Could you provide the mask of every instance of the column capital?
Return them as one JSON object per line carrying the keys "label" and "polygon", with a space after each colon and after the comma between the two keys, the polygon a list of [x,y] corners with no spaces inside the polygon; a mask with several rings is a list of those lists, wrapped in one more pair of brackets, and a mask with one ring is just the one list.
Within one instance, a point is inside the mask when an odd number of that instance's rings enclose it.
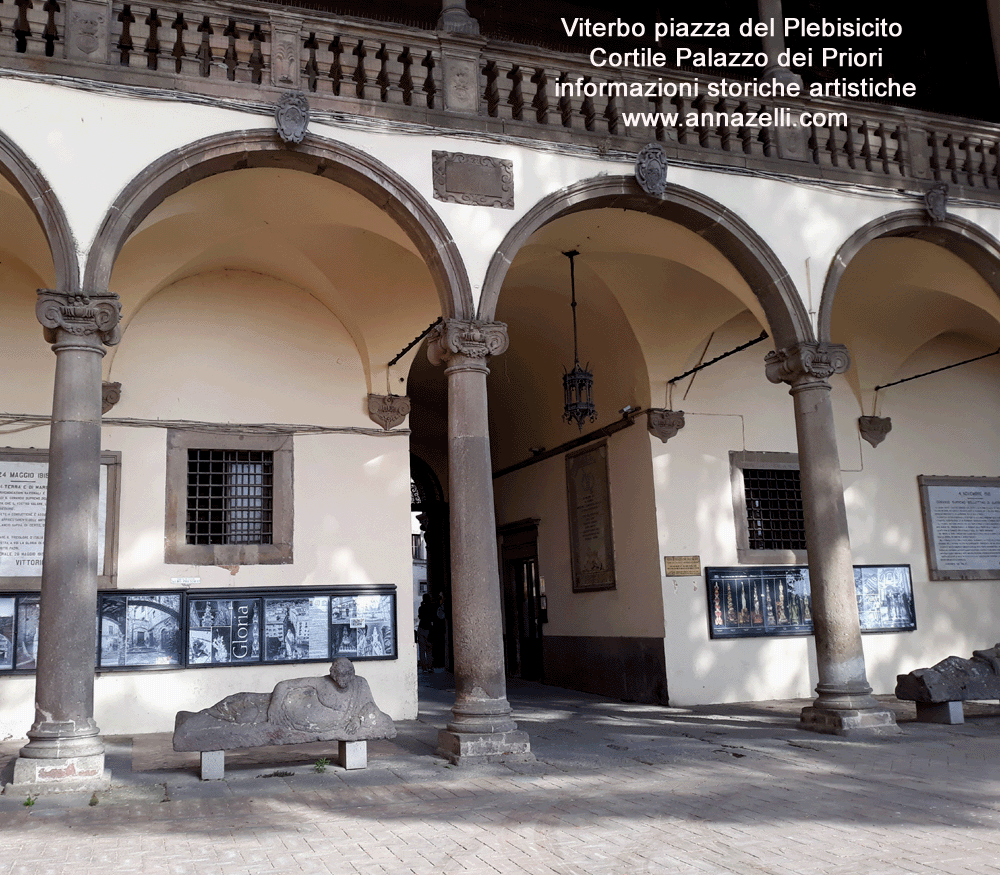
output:
{"label": "column capital", "polygon": [[806,382],[826,381],[831,375],[845,372],[850,367],[850,358],[847,348],[840,344],[824,343],[813,341],[807,341],[769,353],[765,359],[765,368],[767,379],[773,383],[787,383],[793,386]]}
{"label": "column capital", "polygon": [[121,307],[118,295],[110,293],[66,292],[39,288],[36,306],[36,317],[42,325],[46,342],[56,343],[61,331],[90,345],[116,345],[120,338],[119,324],[121,317]]}
{"label": "column capital", "polygon": [[470,321],[452,320],[441,321],[428,335],[428,358],[432,364],[453,363],[454,358],[470,359],[484,367],[487,358],[503,353],[507,348],[509,343],[506,324],[498,322]]}

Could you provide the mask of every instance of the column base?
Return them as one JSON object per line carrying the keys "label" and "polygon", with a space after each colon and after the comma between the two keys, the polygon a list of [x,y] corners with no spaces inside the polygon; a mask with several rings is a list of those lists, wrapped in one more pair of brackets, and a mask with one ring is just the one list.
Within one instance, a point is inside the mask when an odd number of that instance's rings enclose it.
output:
{"label": "column base", "polygon": [[851,709],[834,709],[812,706],[803,709],[800,718],[800,729],[841,736],[886,736],[898,734],[900,730],[896,723],[894,711],[883,708],[876,702],[874,707]]}
{"label": "column base", "polygon": [[526,732],[518,730],[493,733],[478,733],[456,732],[449,730],[439,730],[437,755],[447,759],[454,765],[510,762],[533,762],[535,758],[531,752],[529,738]]}
{"label": "column base", "polygon": [[13,796],[86,791],[104,791],[110,788],[112,773],[104,768],[104,753],[95,755],[59,757],[46,759],[18,757],[7,766],[2,777],[4,795]]}

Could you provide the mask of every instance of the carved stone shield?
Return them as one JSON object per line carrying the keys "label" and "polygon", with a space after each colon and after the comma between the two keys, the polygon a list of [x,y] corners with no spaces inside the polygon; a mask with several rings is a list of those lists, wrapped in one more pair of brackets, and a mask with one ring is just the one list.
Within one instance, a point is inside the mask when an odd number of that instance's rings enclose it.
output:
{"label": "carved stone shield", "polygon": [[647,145],[638,153],[635,166],[635,177],[641,188],[648,194],[658,197],[662,197],[666,189],[668,161],[664,148],[658,143],[653,142]]}
{"label": "carved stone shield", "polygon": [[400,424],[409,413],[411,408],[408,396],[382,395],[369,394],[368,399],[368,407],[369,417],[387,431]]}
{"label": "carved stone shield", "polygon": [[309,121],[309,106],[306,96],[299,91],[285,93],[278,102],[275,109],[275,119],[279,136],[285,143],[301,143],[306,133]]}

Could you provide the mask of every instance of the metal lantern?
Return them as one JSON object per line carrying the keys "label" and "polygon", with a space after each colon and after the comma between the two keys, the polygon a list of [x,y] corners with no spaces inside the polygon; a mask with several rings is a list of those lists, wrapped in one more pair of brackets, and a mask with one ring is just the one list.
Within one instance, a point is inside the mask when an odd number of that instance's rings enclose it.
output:
{"label": "metal lantern", "polygon": [[574,367],[563,375],[564,393],[564,407],[563,418],[567,423],[576,422],[581,431],[585,420],[596,421],[597,414],[592,395],[593,375],[589,368],[581,367],[578,354],[574,259],[579,253],[576,249],[562,253],[570,259],[571,285],[571,305],[573,317]]}

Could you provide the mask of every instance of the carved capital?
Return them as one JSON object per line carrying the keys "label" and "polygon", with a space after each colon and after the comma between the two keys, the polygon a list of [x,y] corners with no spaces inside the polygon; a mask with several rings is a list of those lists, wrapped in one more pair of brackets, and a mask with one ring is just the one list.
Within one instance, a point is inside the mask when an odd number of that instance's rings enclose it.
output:
{"label": "carved capital", "polygon": [[805,342],[769,353],[765,360],[766,376],[770,382],[794,384],[810,380],[825,380],[832,375],[845,372],[849,368],[850,358],[846,347],[839,344],[812,342]]}
{"label": "carved capital", "polygon": [[109,293],[71,293],[40,288],[36,305],[36,316],[43,327],[45,339],[51,343],[56,343],[60,331],[81,339],[96,339],[109,346],[117,344],[120,338],[119,324],[121,316],[121,305],[117,295]]}
{"label": "carved capital", "polygon": [[664,443],[669,439],[675,436],[685,425],[684,411],[652,408],[648,411],[647,425],[648,431],[660,439]]}
{"label": "carved capital", "polygon": [[119,402],[121,395],[121,382],[116,382],[102,381],[102,415],[108,412]]}
{"label": "carved capital", "polygon": [[368,394],[368,411],[369,417],[387,431],[400,424],[409,413],[411,408],[410,399],[406,396]]}
{"label": "carved capital", "polygon": [[496,322],[446,320],[435,327],[428,335],[428,357],[432,364],[438,365],[449,361],[456,356],[479,360],[484,364],[488,357],[501,354],[508,348],[507,324]]}
{"label": "carved capital", "polygon": [[874,447],[877,447],[886,437],[892,427],[891,418],[887,417],[867,416],[862,416],[858,419],[861,436]]}

